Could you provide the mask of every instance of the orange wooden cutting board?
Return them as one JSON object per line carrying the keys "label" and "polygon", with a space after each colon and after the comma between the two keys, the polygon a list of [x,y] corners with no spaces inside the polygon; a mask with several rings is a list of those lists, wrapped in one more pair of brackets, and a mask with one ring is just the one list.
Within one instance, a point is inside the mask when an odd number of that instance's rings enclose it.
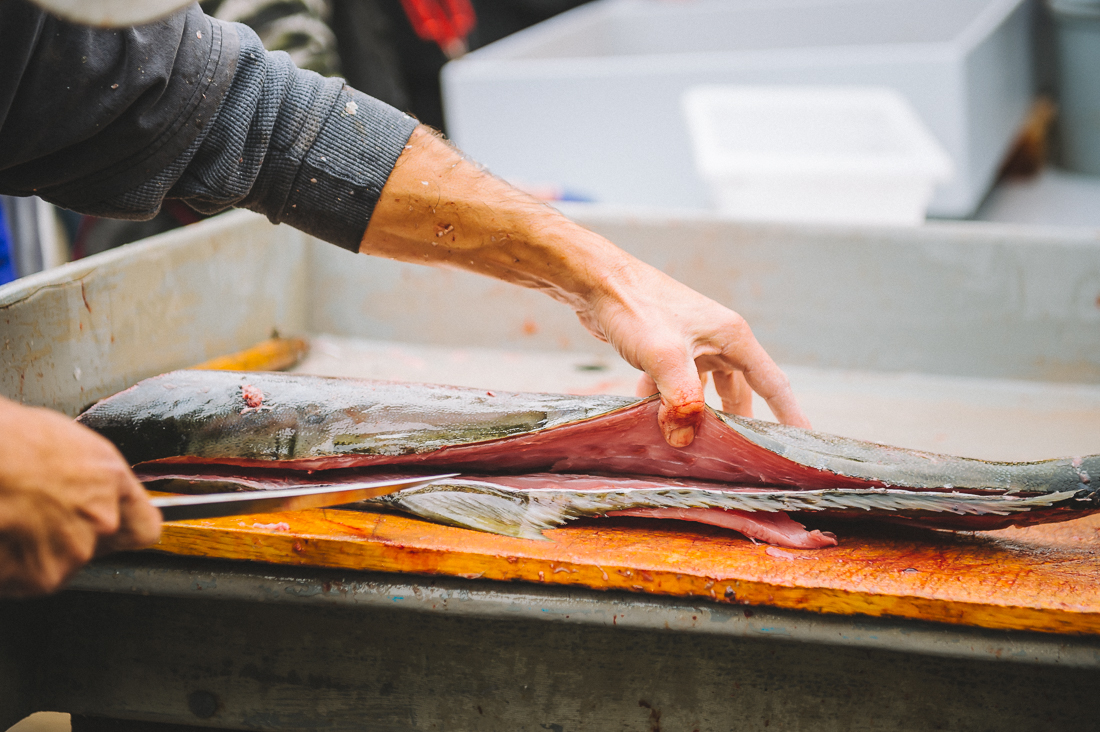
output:
{"label": "orange wooden cutting board", "polygon": [[401,515],[329,509],[166,524],[158,549],[175,554],[259,561],[278,564],[523,581],[709,599],[714,601],[843,614],[903,617],[982,627],[1100,635],[1100,515],[1061,524],[983,533],[959,534],[880,524],[831,525],[840,537],[840,546],[816,550],[780,550],[753,543],[722,529],[683,522],[627,518],[585,520],[546,533],[549,542],[522,540],[437,525]]}

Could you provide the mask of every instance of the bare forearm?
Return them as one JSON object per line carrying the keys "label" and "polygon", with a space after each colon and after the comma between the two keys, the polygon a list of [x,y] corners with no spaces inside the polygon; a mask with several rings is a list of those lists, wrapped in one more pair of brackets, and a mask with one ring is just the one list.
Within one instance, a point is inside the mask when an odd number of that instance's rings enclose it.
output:
{"label": "bare forearm", "polygon": [[555,210],[480,169],[422,126],[415,131],[385,186],[361,245],[361,252],[409,262],[456,267],[542,291],[580,311],[596,292],[610,286],[609,277],[634,259],[604,239],[570,221]]}

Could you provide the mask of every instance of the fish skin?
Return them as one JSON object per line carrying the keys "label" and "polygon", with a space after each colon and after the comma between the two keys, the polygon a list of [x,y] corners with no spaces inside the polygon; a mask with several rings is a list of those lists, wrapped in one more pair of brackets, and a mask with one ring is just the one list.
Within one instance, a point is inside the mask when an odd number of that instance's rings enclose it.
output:
{"label": "fish skin", "polygon": [[[431,452],[452,444],[496,439],[551,428],[621,408],[636,400],[612,396],[583,398],[545,394],[516,394],[450,387],[427,387],[417,384],[281,374],[185,370],[153,377],[95,404],[76,419],[112,440],[131,464],[182,457],[214,463],[261,464],[298,461],[303,466],[344,467]],[[250,405],[245,396],[246,386],[264,393],[264,410],[240,413]]]}
{"label": "fish skin", "polygon": [[[692,445],[682,450],[667,446],[656,424],[657,398],[637,400],[621,397],[507,393],[441,386],[262,373],[182,371],[151,378],[92,407],[77,419],[112,440],[142,475],[201,476],[205,473],[269,471],[257,488],[271,485],[273,468],[300,477],[308,470],[356,469],[357,473],[448,468],[464,473],[459,479],[387,497],[379,502],[435,521],[530,538],[576,517],[606,515],[615,511],[677,509],[695,517],[699,510],[786,512],[886,519],[947,528],[985,529],[1071,519],[1100,509],[1099,456],[1020,463],[988,462],[879,445],[707,410]],[[596,493],[570,489],[579,480],[609,481],[611,489]],[[262,409],[248,409],[248,394],[263,392]],[[636,481],[648,482],[647,494]]]}

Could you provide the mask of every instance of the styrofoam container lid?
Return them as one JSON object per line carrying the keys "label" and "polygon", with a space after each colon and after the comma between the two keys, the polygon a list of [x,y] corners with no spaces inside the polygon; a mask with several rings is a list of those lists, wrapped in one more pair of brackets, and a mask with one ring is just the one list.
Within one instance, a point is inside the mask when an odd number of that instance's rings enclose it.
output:
{"label": "styrofoam container lid", "polygon": [[689,88],[683,96],[684,110],[691,133],[698,171],[707,178],[720,178],[732,175],[878,175],[921,176],[940,183],[950,178],[954,169],[950,158],[901,94],[889,88],[862,86],[766,86],[712,85]]}

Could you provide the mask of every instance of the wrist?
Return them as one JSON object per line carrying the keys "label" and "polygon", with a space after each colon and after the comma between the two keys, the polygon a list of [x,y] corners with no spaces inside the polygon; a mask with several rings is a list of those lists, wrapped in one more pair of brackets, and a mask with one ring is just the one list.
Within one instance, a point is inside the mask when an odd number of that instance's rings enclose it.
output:
{"label": "wrist", "polygon": [[561,266],[554,272],[556,286],[564,295],[558,299],[566,300],[575,310],[591,309],[595,303],[607,298],[623,299],[622,293],[636,276],[637,268],[643,264],[601,236],[557,214],[557,220],[549,225],[541,224],[533,234],[533,240],[542,242],[549,256],[555,257]]}

